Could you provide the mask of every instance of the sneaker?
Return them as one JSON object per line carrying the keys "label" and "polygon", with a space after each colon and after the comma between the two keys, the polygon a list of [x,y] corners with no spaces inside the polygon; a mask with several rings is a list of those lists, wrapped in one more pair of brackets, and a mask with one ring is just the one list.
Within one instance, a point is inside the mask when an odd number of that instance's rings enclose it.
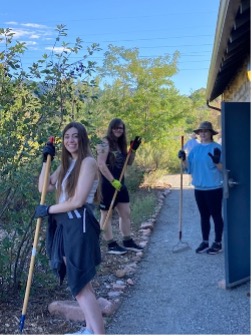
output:
{"label": "sneaker", "polygon": [[74,333],[69,333],[64,335],[74,335],[89,334],[93,334],[95,333],[91,330],[86,328],[87,327],[82,327],[80,330]]}
{"label": "sneaker", "polygon": [[219,253],[222,252],[222,244],[220,243],[214,242],[212,245],[207,251],[208,254],[214,255]]}
{"label": "sneaker", "polygon": [[197,253],[203,253],[207,251],[209,247],[209,244],[205,242],[202,242],[199,246],[195,251]]}
{"label": "sneaker", "polygon": [[138,252],[143,250],[143,248],[139,246],[135,243],[133,239],[128,239],[130,240],[124,240],[123,243],[125,249],[128,250],[136,252]]}
{"label": "sneaker", "polygon": [[127,253],[127,250],[124,248],[118,245],[117,242],[113,242],[108,244],[108,252],[106,253],[111,254],[122,255]]}

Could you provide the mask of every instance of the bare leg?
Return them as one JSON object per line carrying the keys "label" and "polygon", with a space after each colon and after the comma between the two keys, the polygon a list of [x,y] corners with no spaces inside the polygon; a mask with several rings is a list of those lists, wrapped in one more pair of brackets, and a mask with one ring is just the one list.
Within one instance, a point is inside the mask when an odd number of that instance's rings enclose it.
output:
{"label": "bare leg", "polygon": [[[106,226],[106,230],[104,230],[103,235],[105,240],[108,241],[113,239],[112,227],[111,224],[112,214],[111,214]],[[105,211],[101,210],[100,226],[102,227],[102,226],[105,221],[108,211]]]}
{"label": "bare leg", "polygon": [[104,324],[101,311],[97,300],[94,293],[91,283],[90,282],[77,294],[76,299],[80,306],[84,314],[85,318],[87,322],[87,328],[91,330],[96,334],[105,334]]}
{"label": "bare leg", "polygon": [[131,234],[131,225],[130,214],[130,210],[129,203],[118,203],[116,207],[117,211],[119,215],[119,226],[121,233],[123,237],[129,237]]}

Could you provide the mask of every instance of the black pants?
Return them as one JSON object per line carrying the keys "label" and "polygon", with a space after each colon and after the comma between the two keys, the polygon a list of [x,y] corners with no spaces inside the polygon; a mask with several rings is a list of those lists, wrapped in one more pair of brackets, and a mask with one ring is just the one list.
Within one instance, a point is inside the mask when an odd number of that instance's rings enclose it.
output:
{"label": "black pants", "polygon": [[223,192],[222,187],[218,189],[208,190],[195,190],[195,197],[196,201],[200,214],[201,220],[201,224],[202,236],[203,240],[208,241],[210,232],[210,217],[212,217],[214,223],[215,233],[215,242],[222,242],[223,225],[222,210],[222,200]]}

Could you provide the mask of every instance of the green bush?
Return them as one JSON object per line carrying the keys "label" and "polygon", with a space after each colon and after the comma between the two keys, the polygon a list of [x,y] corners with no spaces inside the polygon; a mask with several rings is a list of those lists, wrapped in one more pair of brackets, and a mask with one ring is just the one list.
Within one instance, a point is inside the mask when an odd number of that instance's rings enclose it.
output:
{"label": "green bush", "polygon": [[151,216],[154,212],[155,207],[157,203],[157,200],[153,191],[147,191],[143,193],[134,193],[131,197],[131,204],[130,202],[131,214],[132,225],[135,230],[139,228],[141,223],[151,217]]}
{"label": "green bush", "polygon": [[144,172],[138,165],[134,164],[132,166],[128,166],[127,169],[125,176],[125,183],[130,193],[136,192],[143,181],[144,179]]}
{"label": "green bush", "polygon": [[[38,177],[41,166],[41,150],[50,135],[54,135],[56,139],[56,149],[58,149],[57,139],[61,137],[62,125],[77,117],[82,122],[89,125],[89,135],[91,139],[95,134],[95,128],[89,114],[82,114],[80,119],[79,108],[74,102],[83,103],[84,98],[92,100],[90,91],[94,84],[91,75],[95,70],[95,62],[90,62],[87,58],[99,49],[95,43],[88,48],[86,53],[77,62],[70,57],[72,53],[77,54],[83,50],[81,41],[78,37],[72,47],[61,40],[67,35],[65,26],[59,25],[56,29],[58,33],[55,43],[55,47],[49,55],[45,54],[26,71],[22,67],[22,56],[25,51],[25,43],[12,41],[14,33],[9,29],[0,29],[0,41],[5,47],[0,56],[1,61],[0,68],[0,254],[0,296],[3,296],[12,289],[19,289],[26,281],[29,265],[36,222],[32,218],[35,206],[40,202],[40,196],[37,189]],[[38,243],[36,263],[47,273],[47,261],[43,257],[43,240]],[[61,52],[56,51],[58,46],[64,46]],[[81,88],[77,90],[77,82]],[[66,47],[70,52],[64,52]],[[47,202],[51,201],[47,195]],[[40,272],[41,277],[44,272]]]}

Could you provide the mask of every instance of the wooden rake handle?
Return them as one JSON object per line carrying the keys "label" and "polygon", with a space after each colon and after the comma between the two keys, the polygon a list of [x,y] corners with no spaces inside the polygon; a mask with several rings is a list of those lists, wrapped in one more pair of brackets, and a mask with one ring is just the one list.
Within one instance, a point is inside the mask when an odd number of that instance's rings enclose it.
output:
{"label": "wooden rake handle", "polygon": [[[39,235],[42,219],[43,218],[38,218],[37,220],[34,239],[33,244],[32,253],[31,257],[30,264],[26,289],[23,305],[22,313],[22,317],[24,317],[26,313],[29,297],[31,286],[34,267],[35,261],[36,251],[38,243]],[[46,167],[43,185],[43,187],[41,195],[40,203],[42,206],[45,202],[45,199],[47,191],[49,174],[51,165],[51,156],[47,155]],[[54,143],[54,138],[50,136],[50,142]],[[20,328],[22,332],[23,327],[22,324]],[[24,325],[24,320],[23,323]]]}

